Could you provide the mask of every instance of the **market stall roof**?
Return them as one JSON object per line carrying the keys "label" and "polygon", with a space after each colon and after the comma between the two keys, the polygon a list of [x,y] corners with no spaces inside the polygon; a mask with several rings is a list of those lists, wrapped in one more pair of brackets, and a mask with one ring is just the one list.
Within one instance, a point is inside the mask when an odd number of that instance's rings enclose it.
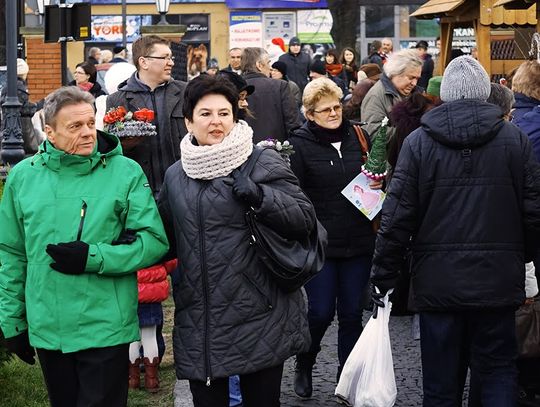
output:
{"label": "market stall roof", "polygon": [[422,18],[433,18],[445,15],[455,10],[465,2],[465,0],[429,0],[410,15],[413,17]]}
{"label": "market stall roof", "polygon": [[535,4],[535,0],[499,0],[495,2],[494,7],[503,6],[507,9],[516,10],[523,9],[527,9],[534,5]]}
{"label": "market stall roof", "polygon": [[482,9],[480,15],[480,23],[486,25],[506,25],[510,26],[519,25],[537,25],[536,10],[536,5],[526,0],[482,0]]}

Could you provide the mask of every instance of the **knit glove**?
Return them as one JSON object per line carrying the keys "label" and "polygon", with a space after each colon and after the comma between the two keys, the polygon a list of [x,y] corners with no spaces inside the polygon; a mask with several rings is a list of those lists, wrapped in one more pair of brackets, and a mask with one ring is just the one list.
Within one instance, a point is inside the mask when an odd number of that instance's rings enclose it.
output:
{"label": "knit glove", "polygon": [[233,193],[235,196],[243,200],[251,206],[255,208],[259,208],[261,206],[263,198],[263,194],[261,188],[257,186],[249,176],[244,174],[240,171],[234,171],[232,175],[234,179],[234,181],[232,185]]}
{"label": "knit glove", "polygon": [[135,242],[137,238],[137,233],[135,230],[131,229],[127,229],[122,231],[118,239],[112,241],[111,245],[116,245],[131,244]]}
{"label": "knit glove", "polygon": [[35,354],[34,348],[32,348],[29,342],[28,331],[24,331],[24,332],[14,337],[8,338],[5,339],[6,348],[10,352],[16,355],[23,361],[28,364],[33,365],[36,363],[34,358]]}
{"label": "knit glove", "polygon": [[47,245],[46,251],[55,262],[50,264],[53,269],[64,274],[77,275],[81,274],[85,271],[89,249],[89,245],[82,241],[74,241],[66,243],[60,243],[56,245],[52,244]]}

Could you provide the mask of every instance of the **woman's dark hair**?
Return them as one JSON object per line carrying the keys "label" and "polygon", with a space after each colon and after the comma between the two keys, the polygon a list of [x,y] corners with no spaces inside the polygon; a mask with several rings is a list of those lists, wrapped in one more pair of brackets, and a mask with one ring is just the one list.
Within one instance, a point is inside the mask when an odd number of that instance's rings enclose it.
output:
{"label": "woman's dark hair", "polygon": [[333,64],[338,64],[340,63],[339,59],[339,55],[337,49],[333,48],[332,48],[327,51],[327,55],[329,55],[333,56],[334,60]]}
{"label": "woman's dark hair", "polygon": [[77,63],[76,68],[82,68],[87,75],[89,75],[89,77],[88,81],[92,83],[96,83],[97,72],[94,64],[87,62],[82,62],[78,64]]}
{"label": "woman's dark hair", "polygon": [[238,115],[238,92],[234,86],[230,82],[225,80],[221,77],[213,76],[205,74],[201,74],[189,82],[185,90],[183,108],[184,117],[191,121],[193,120],[193,115],[194,109],[198,102],[204,97],[211,94],[223,95],[232,106],[233,117],[236,122]]}
{"label": "woman's dark hair", "polygon": [[401,148],[406,137],[421,125],[421,118],[423,114],[442,103],[419,92],[414,92],[409,98],[399,102],[394,105],[390,113],[390,120],[393,126],[396,130],[395,136],[390,142],[387,147],[388,157],[387,159],[392,168],[395,168]]}
{"label": "woman's dark hair", "polygon": [[345,51],[350,51],[353,55],[353,61],[352,59],[351,65],[356,65],[356,58],[357,60],[356,51],[351,47],[346,47],[342,50],[339,61],[342,64],[347,64],[344,57]]}

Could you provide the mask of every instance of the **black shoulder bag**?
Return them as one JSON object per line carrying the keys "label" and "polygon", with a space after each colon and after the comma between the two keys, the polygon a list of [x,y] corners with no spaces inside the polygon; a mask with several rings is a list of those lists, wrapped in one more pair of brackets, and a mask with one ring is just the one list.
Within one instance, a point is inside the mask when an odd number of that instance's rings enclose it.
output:
{"label": "black shoulder bag", "polygon": [[[267,225],[259,221],[254,210],[250,208],[246,214],[246,220],[251,235],[250,239],[262,264],[267,268],[276,284],[285,292],[293,292],[299,289],[311,279],[322,269],[325,259],[325,250],[327,243],[327,232],[317,219],[314,229],[303,240],[290,240],[282,236]],[[242,170],[244,174],[251,176],[254,167],[263,149],[255,147],[248,162]]]}

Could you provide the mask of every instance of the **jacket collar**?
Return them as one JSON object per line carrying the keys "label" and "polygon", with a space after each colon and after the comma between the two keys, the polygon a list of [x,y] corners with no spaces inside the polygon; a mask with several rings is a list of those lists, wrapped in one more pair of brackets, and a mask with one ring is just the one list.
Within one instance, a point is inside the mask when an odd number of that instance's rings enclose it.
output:
{"label": "jacket collar", "polygon": [[43,165],[56,172],[65,171],[81,175],[89,174],[99,163],[104,167],[107,165],[107,159],[115,155],[122,155],[122,150],[119,140],[116,136],[98,130],[97,141],[93,151],[89,156],[84,156],[67,153],[61,150],[56,149],[53,144],[46,140],[42,143],[38,152],[31,161],[33,165],[37,162],[40,157],[43,161]]}
{"label": "jacket collar", "polygon": [[401,97],[400,93],[397,90],[393,84],[390,78],[384,73],[380,76],[380,80],[382,84],[386,94],[389,94],[393,96],[400,97]]}

